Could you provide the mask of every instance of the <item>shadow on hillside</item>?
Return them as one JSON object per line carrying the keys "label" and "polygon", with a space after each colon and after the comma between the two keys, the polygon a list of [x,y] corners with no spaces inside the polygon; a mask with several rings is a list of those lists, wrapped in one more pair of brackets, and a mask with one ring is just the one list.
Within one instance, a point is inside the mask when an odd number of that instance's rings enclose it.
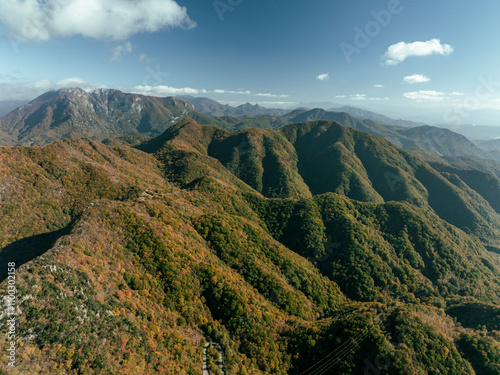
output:
{"label": "shadow on hillside", "polygon": [[0,282],[6,279],[8,274],[8,262],[15,262],[15,267],[17,269],[24,264],[42,255],[52,247],[59,238],[69,233],[74,225],[72,221],[69,225],[59,230],[48,233],[28,237],[14,242],[0,250]]}

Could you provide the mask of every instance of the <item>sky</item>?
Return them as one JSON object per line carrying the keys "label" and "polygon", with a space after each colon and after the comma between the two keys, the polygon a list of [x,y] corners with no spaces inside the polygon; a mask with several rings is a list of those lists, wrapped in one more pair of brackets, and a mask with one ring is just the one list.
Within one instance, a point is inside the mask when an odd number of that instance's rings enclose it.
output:
{"label": "sky", "polygon": [[90,90],[103,87],[156,96],[188,95],[209,97],[220,102],[236,105],[248,102],[269,107],[295,107],[305,103],[332,103],[366,108],[393,117],[459,125],[481,118],[496,125],[496,110],[500,110],[500,2],[493,0],[477,2],[461,0],[355,0],[343,1],[319,0],[0,0],[0,100],[32,99],[46,91],[67,87],[79,87]]}

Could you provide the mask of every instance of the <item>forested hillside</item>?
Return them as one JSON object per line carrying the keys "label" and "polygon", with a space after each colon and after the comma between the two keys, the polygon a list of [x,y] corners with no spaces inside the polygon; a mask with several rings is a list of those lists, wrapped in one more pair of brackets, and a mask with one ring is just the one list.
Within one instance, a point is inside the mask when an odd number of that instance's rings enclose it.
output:
{"label": "forested hillside", "polygon": [[[6,263],[16,262],[17,312],[17,374],[201,374],[203,346],[208,337],[222,346],[226,374],[361,374],[383,372],[390,374],[500,374],[500,258],[491,250],[498,246],[498,216],[490,191],[482,191],[463,173],[455,170],[437,171],[428,164],[383,140],[333,122],[313,122],[288,126],[279,131],[255,129],[234,133],[186,120],[168,129],[164,134],[134,149],[115,141],[102,143],[84,139],[67,140],[42,147],[0,147],[0,230],[2,282],[0,293],[7,295]],[[6,350],[0,356],[3,370],[8,372]],[[7,335],[2,333],[0,342],[6,347]],[[444,209],[442,199],[452,199]]]}

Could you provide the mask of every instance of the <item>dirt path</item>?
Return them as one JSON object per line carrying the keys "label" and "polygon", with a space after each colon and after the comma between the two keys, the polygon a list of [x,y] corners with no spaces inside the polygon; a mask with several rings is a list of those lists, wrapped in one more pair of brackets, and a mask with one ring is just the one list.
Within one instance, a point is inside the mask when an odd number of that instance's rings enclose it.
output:
{"label": "dirt path", "polygon": [[204,346],[203,353],[203,375],[209,375],[207,363],[207,350],[210,344],[209,342],[206,342]]}
{"label": "dirt path", "polygon": [[217,347],[219,352],[219,361],[220,373],[221,375],[225,375],[223,357],[222,349],[218,343],[214,343],[212,342],[211,341],[205,343],[203,351],[203,375],[210,375],[208,371],[207,355],[207,351],[210,344],[211,342],[213,346]]}

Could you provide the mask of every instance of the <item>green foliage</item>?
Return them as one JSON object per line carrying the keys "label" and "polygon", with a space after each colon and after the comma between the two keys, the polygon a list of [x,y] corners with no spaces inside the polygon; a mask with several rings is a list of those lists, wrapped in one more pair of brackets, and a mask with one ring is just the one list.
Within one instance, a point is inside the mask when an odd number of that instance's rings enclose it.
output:
{"label": "green foliage", "polygon": [[[481,240],[445,222],[441,217],[463,222],[463,227],[493,241],[496,219],[490,208],[453,176],[444,177],[416,159],[382,141],[328,121],[286,127],[280,132],[251,130],[233,134],[186,120],[141,147],[154,155],[110,142],[106,145],[84,140],[71,140],[46,147],[2,150],[0,190],[2,214],[0,236],[5,260],[20,250],[29,255],[26,266],[18,268],[19,334],[19,370],[33,374],[54,373],[120,373],[199,374],[204,335],[221,345],[228,374],[301,374],[329,360],[331,373],[360,374],[375,370],[391,374],[447,374],[498,373],[498,306],[500,302],[499,258],[488,252]],[[452,211],[439,211],[439,201],[449,194],[466,215],[455,219]],[[397,177],[396,185],[386,185],[385,168]],[[216,370],[217,349],[210,351],[211,369]],[[0,344],[5,344],[6,325],[0,335]],[[4,195],[2,186],[15,186]],[[6,295],[6,282],[2,283],[0,293]],[[470,333],[480,323],[480,333]]]}
{"label": "green foliage", "polygon": [[500,344],[490,337],[486,336],[483,334],[475,334],[473,335],[465,333],[460,336],[460,337],[457,343],[459,349],[472,365],[477,374],[486,375],[496,375],[500,374]]}

